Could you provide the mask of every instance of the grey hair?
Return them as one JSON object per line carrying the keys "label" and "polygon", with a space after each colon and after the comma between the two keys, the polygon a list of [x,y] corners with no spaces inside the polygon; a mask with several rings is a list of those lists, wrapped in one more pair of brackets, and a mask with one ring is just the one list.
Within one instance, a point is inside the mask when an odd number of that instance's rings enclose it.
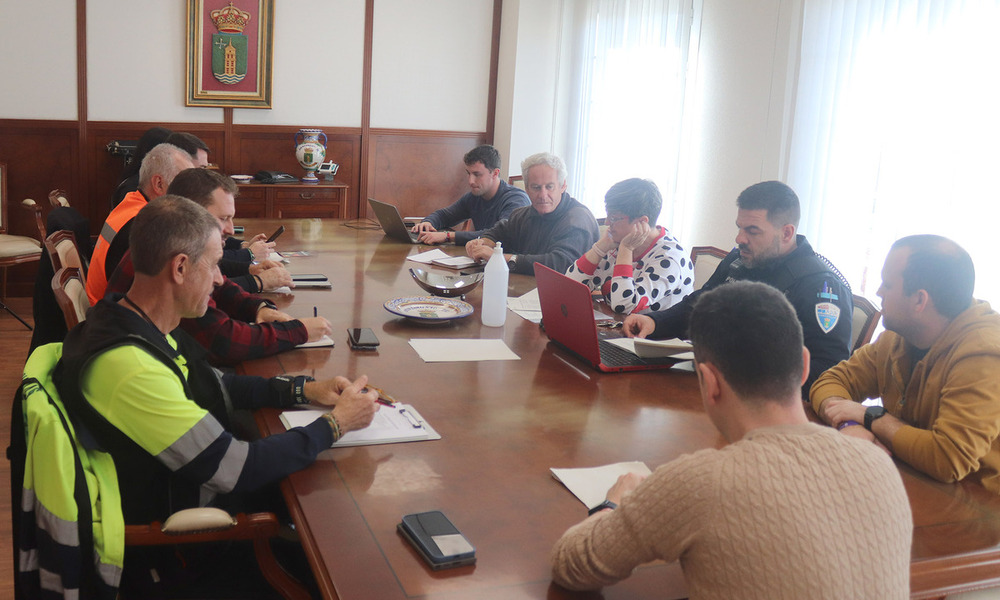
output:
{"label": "grey hair", "polygon": [[[165,179],[168,185],[181,170],[192,167],[191,156],[181,148],[167,143],[161,143],[148,152],[143,159],[139,172],[139,189],[146,189],[154,175],[159,175]],[[182,157],[183,161],[177,159]]]}
{"label": "grey hair", "polygon": [[543,165],[547,166],[553,169],[557,172],[558,183],[561,185],[565,183],[568,175],[565,164],[562,159],[557,156],[547,152],[543,152],[534,154],[524,159],[521,164],[521,172],[526,181],[529,169],[536,166]]}

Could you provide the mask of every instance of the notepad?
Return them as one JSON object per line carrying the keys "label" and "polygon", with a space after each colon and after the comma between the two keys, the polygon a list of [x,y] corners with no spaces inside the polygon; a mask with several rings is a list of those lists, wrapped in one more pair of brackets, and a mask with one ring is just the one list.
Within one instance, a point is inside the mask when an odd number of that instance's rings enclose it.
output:
{"label": "notepad", "polygon": [[306,348],[329,347],[335,347],[335,341],[327,335],[323,335],[322,337],[314,341],[310,342],[305,342],[296,346],[296,348]]}
{"label": "notepad", "polygon": [[639,461],[618,463],[590,468],[550,468],[553,478],[562,483],[582,502],[590,509],[602,503],[606,498],[608,490],[612,487],[620,476],[630,472],[648,476],[652,473],[645,464]]}
{"label": "notepad", "polygon": [[434,265],[457,270],[480,265],[480,263],[471,257],[465,256],[457,256],[443,259],[433,259],[432,264]]}
{"label": "notepad", "polygon": [[292,281],[294,282],[296,288],[331,288],[332,285],[327,276],[320,274],[291,274]]}
{"label": "notepad", "polygon": [[[346,433],[331,448],[431,440],[437,440],[442,438],[411,405],[397,404],[393,406],[382,406],[376,413],[372,422],[367,428]],[[279,417],[287,429],[305,426],[322,417],[327,411],[320,409],[301,409],[295,410],[283,411]]]}

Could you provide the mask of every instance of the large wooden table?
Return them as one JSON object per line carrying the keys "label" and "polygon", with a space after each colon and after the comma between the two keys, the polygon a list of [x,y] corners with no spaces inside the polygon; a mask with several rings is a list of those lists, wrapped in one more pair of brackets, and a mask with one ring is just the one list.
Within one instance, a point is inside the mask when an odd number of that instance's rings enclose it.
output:
{"label": "large wooden table", "polygon": [[[422,266],[404,257],[430,248],[389,242],[380,231],[351,229],[334,220],[288,220],[279,248],[313,250],[314,256],[291,259],[291,272],[323,272],[334,282],[332,291],[300,291],[277,300],[292,316],[311,316],[314,306],[333,323],[336,348],[299,350],[244,364],[241,370],[250,374],[369,375],[371,382],[417,408],[443,438],[437,441],[337,449],[325,452],[313,466],[283,481],[283,491],[324,596],[343,600],[421,598],[484,599],[541,598],[684,598],[687,592],[677,563],[642,566],[631,578],[596,595],[574,594],[550,583],[548,553],[560,533],[586,516],[585,507],[549,474],[549,467],[582,467],[639,459],[653,468],[684,453],[725,444],[701,409],[695,377],[690,373],[662,372],[607,375],[595,372],[549,342],[539,327],[509,312],[504,328],[484,328],[479,320],[480,288],[465,298],[477,309],[473,316],[441,326],[421,326],[396,317],[382,307],[389,298],[425,294],[411,278],[407,268]],[[900,469],[911,500],[915,525],[911,584],[914,598],[934,598],[984,582],[1000,586],[1000,499],[973,485],[936,483],[901,464]],[[395,530],[404,513],[442,509],[477,548],[477,565],[433,573]],[[521,361],[424,363],[407,343],[410,338],[502,338]],[[345,328],[372,327],[382,344],[376,353],[350,351]],[[284,431],[275,410],[261,410],[256,418],[264,435]],[[511,275],[509,296],[520,295],[535,288],[532,277]],[[279,221],[244,219],[248,234],[274,231]]]}

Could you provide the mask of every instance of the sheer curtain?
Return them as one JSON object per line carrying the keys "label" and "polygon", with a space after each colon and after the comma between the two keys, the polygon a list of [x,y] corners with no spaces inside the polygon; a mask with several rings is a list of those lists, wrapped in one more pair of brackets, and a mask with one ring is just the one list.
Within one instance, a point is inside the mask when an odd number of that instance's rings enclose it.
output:
{"label": "sheer curtain", "polygon": [[1000,209],[1000,34],[1000,0],[804,0],[801,52],[786,178],[803,200],[802,232],[845,273],[857,292],[873,299],[880,282],[880,269],[889,246],[896,238],[917,233],[936,233],[953,239],[971,253],[977,265],[976,296],[1000,305],[1000,274],[990,267]]}
{"label": "sheer curtain", "polygon": [[632,177],[652,179],[665,199],[660,222],[670,225],[678,189],[678,175],[686,131],[683,126],[688,74],[693,63],[697,36],[692,36],[696,0],[581,0],[584,4],[575,8],[585,11],[585,29],[578,47],[579,103],[571,108],[572,149],[569,159],[574,175],[570,180],[571,193],[600,217],[605,215],[604,194],[613,183]]}

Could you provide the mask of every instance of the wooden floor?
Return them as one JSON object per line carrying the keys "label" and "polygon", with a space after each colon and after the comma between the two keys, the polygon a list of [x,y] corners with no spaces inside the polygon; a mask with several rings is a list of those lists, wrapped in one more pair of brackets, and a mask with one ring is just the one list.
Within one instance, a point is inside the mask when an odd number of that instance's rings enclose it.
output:
{"label": "wooden floor", "polygon": [[[20,383],[23,367],[26,360],[32,333],[6,311],[0,310],[0,396],[0,441],[4,450],[8,446],[10,435],[10,408],[15,393]],[[9,463],[5,457],[0,462],[0,478],[3,488],[0,492],[0,598],[13,598],[13,559],[10,497],[9,492],[10,474]],[[31,324],[31,298],[8,298],[4,302],[24,319]]]}

